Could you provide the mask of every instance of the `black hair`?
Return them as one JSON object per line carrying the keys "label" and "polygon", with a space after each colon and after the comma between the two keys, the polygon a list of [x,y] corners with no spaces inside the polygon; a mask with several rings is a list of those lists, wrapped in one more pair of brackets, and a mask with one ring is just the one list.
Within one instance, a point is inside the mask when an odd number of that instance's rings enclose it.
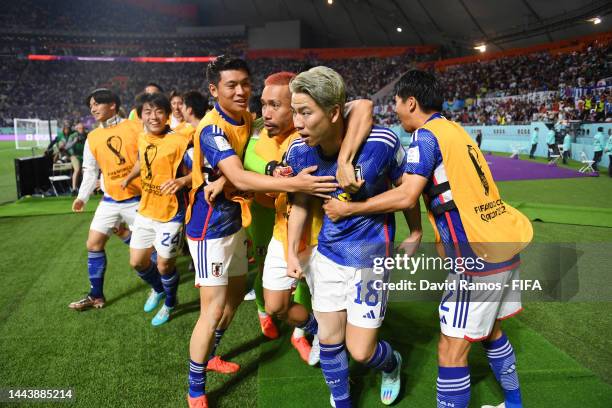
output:
{"label": "black hair", "polygon": [[90,110],[90,102],[92,98],[99,104],[109,104],[114,103],[116,107],[116,111],[118,112],[121,105],[119,97],[115,93],[110,90],[106,88],[98,88],[93,91],[86,97],[85,102],[86,107]]}
{"label": "black hair", "polygon": [[604,127],[603,129],[603,127],[598,127],[597,130],[599,132],[603,132]]}
{"label": "black hair", "polygon": [[189,91],[183,95],[183,102],[186,108],[192,108],[194,114],[196,118],[200,119],[204,117],[209,106],[207,100],[200,92],[196,91]]}
{"label": "black hair", "polygon": [[145,86],[145,88],[151,86],[156,87],[159,91],[161,93],[165,92],[164,91],[162,87],[158,84],[154,82],[148,82]]}
{"label": "black hair", "polygon": [[167,96],[161,93],[152,93],[154,94],[140,93],[136,98],[136,107],[138,116],[142,118],[142,111],[145,104],[149,104],[155,107],[163,109],[168,116],[171,112],[171,106],[170,101]]}
{"label": "black hair", "polygon": [[262,110],[261,95],[255,95],[253,96],[252,96],[249,102],[249,113],[253,113],[257,116],[261,116]]}
{"label": "black hair", "polygon": [[395,94],[404,101],[409,97],[414,97],[417,101],[422,111],[426,113],[435,111],[438,112],[442,110],[443,98],[441,87],[434,75],[425,71],[416,70],[412,70],[407,72],[400,78],[395,87]]}
{"label": "black hair", "polygon": [[208,83],[217,86],[220,80],[221,74],[222,71],[233,70],[241,70],[246,72],[250,77],[250,71],[247,64],[245,60],[224,55],[219,55],[215,60],[210,62],[207,66],[205,74]]}
{"label": "black hair", "polygon": [[170,102],[174,97],[180,97],[182,99],[184,98],[182,94],[176,90],[172,90],[170,93],[169,98]]}

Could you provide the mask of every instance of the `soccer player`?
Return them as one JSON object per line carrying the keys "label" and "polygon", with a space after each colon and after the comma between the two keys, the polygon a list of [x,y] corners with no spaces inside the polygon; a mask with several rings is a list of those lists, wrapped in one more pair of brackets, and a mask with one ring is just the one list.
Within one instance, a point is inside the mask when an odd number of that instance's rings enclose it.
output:
{"label": "soccer player", "polygon": [[[348,351],[355,360],[382,372],[381,399],[384,404],[390,404],[397,398],[400,387],[401,356],[385,341],[377,339],[378,329],[384,320],[387,293],[384,288],[376,289],[367,272],[372,270],[374,257],[390,256],[395,227],[393,217],[383,214],[349,217],[339,225],[324,216],[316,250],[309,261],[309,270],[306,276],[312,295],[312,304],[318,324],[321,367],[335,407],[351,407],[351,401],[348,377]],[[346,131],[346,125],[342,115],[345,99],[345,86],[342,77],[332,69],[320,66],[301,73],[290,84],[292,95],[291,104],[294,114],[294,124],[301,138],[291,144],[287,153],[287,163],[296,172],[313,165],[318,166],[316,175],[334,175],[337,169],[336,158]],[[400,181],[405,169],[405,154],[398,137],[387,128],[373,127],[355,158],[355,169],[363,185],[354,195],[338,189],[330,195],[346,200],[363,200],[387,190],[390,182],[396,183]],[[298,254],[300,240],[311,202],[318,199],[302,194],[296,194],[289,216],[288,235],[287,276],[301,279],[303,271]]]}
{"label": "soccer player", "polygon": [[198,91],[188,91],[183,96],[183,103],[181,107],[181,111],[186,123],[190,125],[195,129],[199,123],[199,122],[210,109],[207,98]]}
{"label": "soccer player", "polygon": [[[103,286],[107,260],[104,248],[113,230],[123,222],[132,226],[140,198],[140,181],[136,180],[126,189],[121,189],[121,182],[131,171],[137,159],[137,136],[141,132],[140,125],[132,121],[121,120],[117,115],[120,104],[119,97],[108,89],[99,88],[90,93],[85,101],[92,114],[100,126],[88,134],[83,153],[83,178],[78,195],[71,206],[74,212],[82,212],[96,185],[99,172],[102,172],[101,188],[105,192],[92,220],[87,241],[88,257],[88,271],[90,283],[90,290],[87,296],[80,300],[70,303],[69,308],[77,310],[84,310],[90,308],[102,308],[105,304]],[[128,244],[130,238],[129,234],[121,238]]]}
{"label": "soccer player", "polygon": [[235,364],[227,368],[228,363],[216,358],[209,360],[244,296],[247,267],[246,250],[246,236],[242,226],[250,224],[250,213],[241,196],[230,200],[221,195],[211,206],[206,202],[204,187],[223,175],[237,189],[242,191],[326,193],[335,189],[332,177],[316,177],[309,174],[316,169],[311,168],[287,180],[244,171],[241,159],[251,133],[251,116],[247,110],[248,102],[251,92],[250,73],[245,61],[224,56],[220,56],[207,66],[206,75],[210,93],[216,100],[215,107],[203,118],[195,132],[192,178],[192,186],[186,220],[188,242],[196,270],[196,285],[200,289],[201,310],[190,341],[190,360],[188,401],[191,407],[207,407],[205,391],[206,367],[216,371],[235,372],[239,367]]}
{"label": "soccer player", "polygon": [[[287,194],[281,193],[274,199],[268,194],[256,194],[251,207],[254,216],[251,227],[259,225],[258,234],[253,234],[253,243],[256,259],[262,257],[263,288],[260,275],[255,281],[255,287],[259,288],[258,296],[266,299],[258,300],[259,316],[263,334],[272,329],[276,332],[272,339],[278,335],[268,312],[279,318],[286,320],[295,327],[291,341],[303,360],[312,366],[319,362],[318,340],[315,336],[312,348],[304,336],[304,329],[316,336],[316,321],[309,311],[311,309],[309,289],[303,280],[297,281],[286,276],[287,222],[289,201]],[[285,154],[291,142],[300,137],[293,125],[289,84],[295,74],[287,72],[280,72],[267,77],[261,98],[262,115],[264,123],[264,128],[257,138],[252,136],[245,157],[245,168],[262,174],[291,176],[291,170],[285,163]],[[366,99],[347,103],[345,110],[347,117],[347,140],[358,139],[362,141],[369,135],[372,124],[372,103]],[[305,250],[300,255],[307,260],[311,247],[315,245],[321,222],[321,208],[313,212],[314,221],[308,223],[309,236],[303,238]],[[272,214],[273,221],[266,225],[269,220],[260,216],[265,210],[264,205],[275,208],[276,215]],[[293,298],[296,303],[292,303],[292,289],[296,289]],[[258,205],[258,197],[262,205]]]}
{"label": "soccer player", "polygon": [[470,374],[468,364],[468,354],[473,342],[482,342],[492,370],[504,392],[506,408],[522,407],[515,355],[512,346],[500,325],[501,321],[522,311],[519,293],[503,286],[511,281],[519,279],[519,252],[532,240],[533,230],[527,218],[502,200],[481,152],[461,126],[444,118],[439,113],[442,107],[442,90],[434,75],[416,70],[405,74],[396,85],[396,111],[403,127],[414,134],[407,153],[407,171],[400,186],[363,202],[344,202],[329,200],[324,206],[327,216],[336,221],[358,214],[373,214],[396,211],[415,207],[422,193],[436,236],[436,242],[441,244],[446,256],[482,259],[482,267],[469,269],[463,274],[449,273],[447,282],[457,282],[463,280],[501,285],[502,290],[490,292],[463,289],[445,292],[439,307],[441,334],[438,346],[439,365],[437,387],[438,407],[468,408],[470,396]]}
{"label": "soccer player", "polygon": [[[164,92],[162,87],[156,83],[154,82],[148,82],[144,89],[144,94],[158,93],[162,93]],[[129,114],[128,119],[133,120],[140,122],[141,122],[141,120],[137,113],[137,109],[136,107],[131,110]]]}
{"label": "soccer player", "polygon": [[[147,130],[138,140],[139,161],[132,172],[124,181],[123,185],[127,186],[132,180],[140,175],[142,186],[142,196],[134,224],[134,230],[130,245],[130,264],[140,274],[160,274],[163,289],[160,293],[154,288],[152,294],[156,299],[151,309],[155,308],[161,297],[165,295],[164,304],[151,321],[153,326],[158,326],[167,322],[177,302],[177,294],[179,275],[175,267],[175,263],[180,247],[186,202],[184,187],[190,187],[191,181],[190,175],[185,176],[181,174],[181,167],[188,144],[188,139],[176,136],[167,123],[172,110],[170,102],[166,96],[160,93],[140,95],[139,99],[138,112]],[[158,254],[156,264],[150,261],[153,246]]]}
{"label": "soccer player", "polygon": [[185,124],[185,120],[182,113],[182,107],[184,102],[183,97],[179,92],[173,90],[170,95],[170,100],[172,111],[172,113],[169,119],[169,125],[172,130],[176,129],[180,126]]}

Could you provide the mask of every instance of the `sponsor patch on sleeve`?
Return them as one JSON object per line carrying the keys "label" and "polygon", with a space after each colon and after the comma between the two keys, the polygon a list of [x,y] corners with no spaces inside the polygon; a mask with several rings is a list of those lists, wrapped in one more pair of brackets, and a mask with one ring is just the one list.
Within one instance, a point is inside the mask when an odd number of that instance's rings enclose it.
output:
{"label": "sponsor patch on sleeve", "polygon": [[219,151],[226,151],[231,149],[232,148],[229,142],[225,137],[221,136],[214,136],[214,140],[217,147]]}
{"label": "sponsor patch on sleeve", "polygon": [[418,147],[415,146],[408,149],[407,154],[407,162],[412,163],[419,163],[420,161],[420,156]]}

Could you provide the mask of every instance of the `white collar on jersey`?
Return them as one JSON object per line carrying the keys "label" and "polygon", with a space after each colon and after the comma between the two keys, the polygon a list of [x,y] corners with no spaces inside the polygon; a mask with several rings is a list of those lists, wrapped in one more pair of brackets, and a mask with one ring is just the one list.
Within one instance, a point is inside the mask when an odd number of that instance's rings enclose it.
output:
{"label": "white collar on jersey", "polygon": [[101,121],[99,126],[103,128],[106,128],[118,125],[123,119],[119,116],[118,115],[114,115],[114,116],[110,118],[105,121],[102,122]]}

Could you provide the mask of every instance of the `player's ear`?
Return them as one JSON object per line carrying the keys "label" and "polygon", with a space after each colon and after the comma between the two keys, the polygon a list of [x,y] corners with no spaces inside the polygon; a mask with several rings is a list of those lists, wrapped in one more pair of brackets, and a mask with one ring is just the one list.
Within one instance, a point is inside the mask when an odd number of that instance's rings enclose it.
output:
{"label": "player's ear", "polygon": [[409,110],[411,113],[415,112],[419,106],[418,107],[418,102],[413,96],[409,97],[407,101]]}
{"label": "player's ear", "polygon": [[332,123],[336,123],[339,119],[341,116],[341,110],[339,105],[335,105],[330,111],[330,119]]}
{"label": "player's ear", "polygon": [[216,99],[218,96],[218,89],[216,85],[211,83],[210,82],[208,86],[211,96]]}

